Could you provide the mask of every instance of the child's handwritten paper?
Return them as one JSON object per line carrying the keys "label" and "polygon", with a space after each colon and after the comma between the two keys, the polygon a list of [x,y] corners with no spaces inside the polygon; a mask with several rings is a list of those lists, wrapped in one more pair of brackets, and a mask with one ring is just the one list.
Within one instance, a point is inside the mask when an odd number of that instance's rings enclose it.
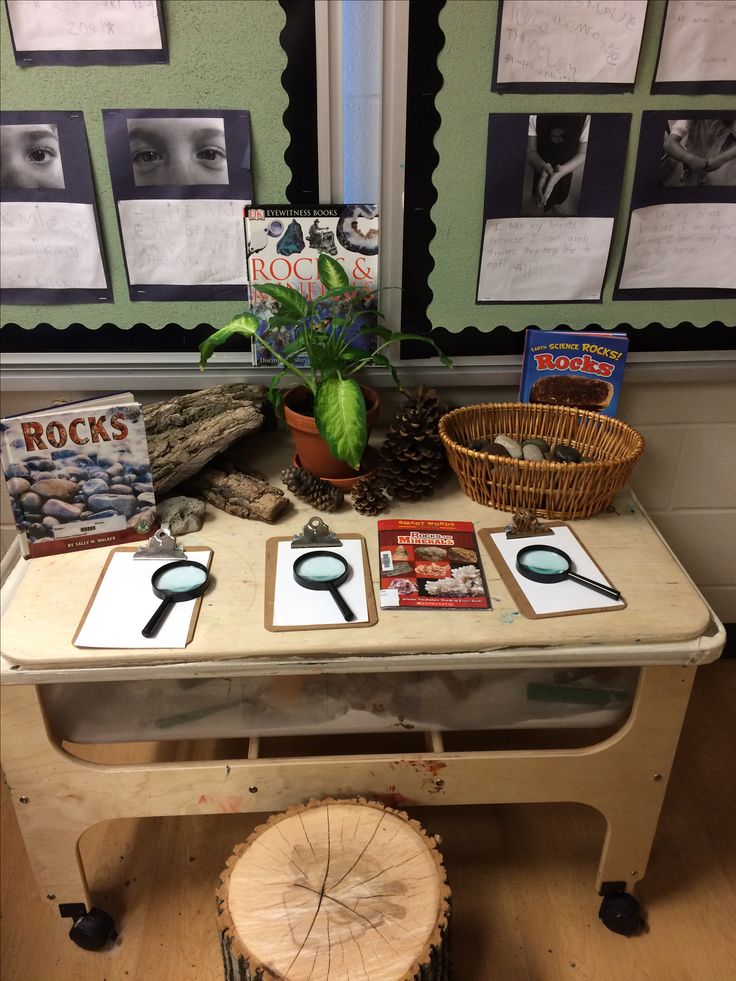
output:
{"label": "child's handwritten paper", "polygon": [[478,302],[492,302],[576,300],[599,300],[607,262],[614,219],[609,217],[544,217],[492,219],[486,220],[477,297]]}
{"label": "child's handwritten paper", "polygon": [[87,288],[106,289],[106,282],[93,205],[88,204],[53,202],[3,202],[0,206],[0,284],[3,289],[28,288],[53,289]]}
{"label": "child's handwritten paper", "polygon": [[646,0],[608,0],[604,3],[572,0],[504,0],[498,49],[497,83],[563,83],[634,84],[647,5]]}
{"label": "child's handwritten paper", "polygon": [[654,206],[633,210],[620,285],[620,289],[683,288],[736,289],[736,203],[714,203],[708,204],[686,203]]}
{"label": "child's handwritten paper", "polygon": [[130,283],[135,284],[195,285],[246,284],[245,238],[243,228],[243,209],[247,202],[242,200],[206,199],[151,199],[147,200],[123,200],[118,202],[121,228]]}
{"label": "child's handwritten paper", "polygon": [[736,0],[669,0],[655,82],[702,81],[736,81]]}
{"label": "child's handwritten paper", "polygon": [[161,49],[163,44],[156,0],[6,0],[16,51],[51,51]]}

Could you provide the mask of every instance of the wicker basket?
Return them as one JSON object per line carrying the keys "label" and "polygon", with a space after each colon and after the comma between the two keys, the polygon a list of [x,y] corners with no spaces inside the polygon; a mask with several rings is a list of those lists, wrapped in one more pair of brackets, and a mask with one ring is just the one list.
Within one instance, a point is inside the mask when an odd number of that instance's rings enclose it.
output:
{"label": "wicker basket", "polygon": [[[605,509],[628,479],[644,448],[644,441],[640,434],[619,420],[576,408],[524,403],[475,404],[456,409],[442,417],[438,427],[451,466],[458,478],[463,492],[476,502],[506,511],[528,509],[543,517],[565,519],[590,517]],[[522,460],[470,450],[467,445],[478,438],[492,439],[501,433],[516,439],[543,438],[552,446],[563,443],[573,446],[589,461],[577,464]]]}

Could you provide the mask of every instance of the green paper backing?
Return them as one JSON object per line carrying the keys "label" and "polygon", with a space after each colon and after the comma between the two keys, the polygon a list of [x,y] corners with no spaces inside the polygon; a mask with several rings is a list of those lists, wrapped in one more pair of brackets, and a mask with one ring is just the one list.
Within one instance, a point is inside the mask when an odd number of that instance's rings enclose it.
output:
{"label": "green paper backing", "polygon": [[[594,324],[609,328],[624,325],[639,329],[656,322],[670,328],[687,321],[700,328],[717,320],[733,327],[736,320],[736,301],[730,299],[613,301],[612,295],[624,246],[642,110],[735,109],[736,96],[651,95],[649,90],[654,73],[665,8],[664,0],[650,0],[634,92],[610,94],[500,94],[490,91],[499,4],[477,0],[448,0],[439,17],[446,41],[437,63],[445,81],[435,102],[442,121],[434,142],[440,158],[433,180],[438,196],[431,215],[437,230],[430,248],[435,265],[428,282],[434,296],[427,313],[433,326],[457,332],[470,325],[487,332],[502,324],[517,332],[532,324],[543,328],[564,325],[580,329]],[[482,235],[488,113],[528,113],[562,111],[570,112],[627,112],[633,114],[620,203],[601,303],[475,304],[477,277]]]}
{"label": "green paper backing", "polygon": [[278,40],[285,24],[285,15],[277,0],[237,3],[228,0],[164,0],[163,6],[170,61],[169,65],[42,67],[16,67],[4,3],[1,14],[0,80],[3,110],[83,110],[107,263],[115,299],[114,304],[48,305],[4,305],[2,323],[15,323],[29,329],[44,321],[60,329],[79,322],[92,329],[109,322],[126,329],[140,322],[157,329],[173,322],[187,329],[204,322],[219,327],[244,308],[244,301],[217,301],[131,302],[108,169],[101,110],[105,108],[183,108],[246,109],[251,111],[252,165],[256,200],[282,200],[292,175],[283,158],[291,139],[281,119],[289,101],[280,81],[288,59]]}

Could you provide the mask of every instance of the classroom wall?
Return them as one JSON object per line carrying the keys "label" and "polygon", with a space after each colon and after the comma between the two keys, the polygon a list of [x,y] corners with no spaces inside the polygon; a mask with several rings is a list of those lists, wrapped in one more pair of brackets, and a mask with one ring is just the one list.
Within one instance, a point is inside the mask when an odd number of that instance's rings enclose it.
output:
{"label": "classroom wall", "polygon": [[[617,415],[643,433],[647,447],[633,474],[632,486],[663,535],[723,622],[736,622],[736,469],[733,447],[736,443],[736,383],[732,381],[674,381],[625,384]],[[37,408],[59,399],[67,401],[97,394],[93,391],[8,392],[0,398],[0,411],[3,415]],[[469,388],[449,387],[442,392],[452,405],[516,399],[515,386],[486,386]],[[7,495],[3,489],[0,516],[3,555],[15,535]],[[145,391],[136,385],[135,394],[145,402],[174,396],[174,392]],[[383,422],[389,422],[391,411],[384,407]]]}

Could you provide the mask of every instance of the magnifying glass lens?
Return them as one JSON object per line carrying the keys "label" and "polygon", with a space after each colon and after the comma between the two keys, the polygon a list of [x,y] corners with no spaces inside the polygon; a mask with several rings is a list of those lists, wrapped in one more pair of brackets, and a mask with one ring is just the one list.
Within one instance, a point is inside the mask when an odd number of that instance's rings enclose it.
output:
{"label": "magnifying glass lens", "polygon": [[519,557],[519,564],[525,569],[539,575],[561,575],[570,570],[570,562],[564,555],[541,549],[532,549],[524,555]]}
{"label": "magnifying glass lens", "polygon": [[345,566],[341,560],[333,556],[309,556],[300,562],[298,568],[298,575],[313,582],[329,582],[337,579],[345,573]]}
{"label": "magnifying glass lens", "polygon": [[208,575],[207,571],[196,566],[183,566],[178,568],[164,569],[156,581],[157,588],[161,591],[178,593],[191,591],[204,583]]}

